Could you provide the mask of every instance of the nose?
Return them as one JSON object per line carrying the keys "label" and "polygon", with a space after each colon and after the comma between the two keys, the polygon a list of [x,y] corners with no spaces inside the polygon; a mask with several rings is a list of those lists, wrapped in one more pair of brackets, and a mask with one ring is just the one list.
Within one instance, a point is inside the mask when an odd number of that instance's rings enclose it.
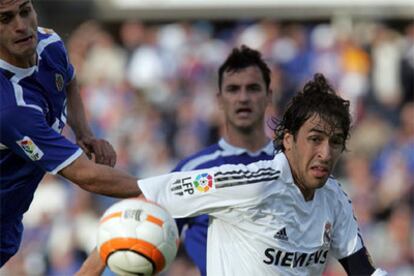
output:
{"label": "nose", "polygon": [[27,23],[25,18],[23,18],[19,15],[18,14],[15,18],[14,23],[14,28],[16,32],[21,32],[26,31],[27,27]]}
{"label": "nose", "polygon": [[249,99],[249,95],[248,91],[244,88],[243,87],[240,91],[239,95],[238,96],[239,101],[243,102],[247,102]]}
{"label": "nose", "polygon": [[331,159],[332,155],[332,149],[329,143],[329,141],[323,141],[325,142],[321,143],[320,148],[319,146],[318,157],[323,161],[328,161]]}

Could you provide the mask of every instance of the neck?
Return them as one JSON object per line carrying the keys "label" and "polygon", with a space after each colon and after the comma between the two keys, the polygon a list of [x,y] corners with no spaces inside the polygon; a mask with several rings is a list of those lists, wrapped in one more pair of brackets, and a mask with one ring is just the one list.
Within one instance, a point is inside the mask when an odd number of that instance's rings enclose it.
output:
{"label": "neck", "polygon": [[1,59],[14,66],[21,68],[28,68],[33,66],[36,65],[37,59],[37,54],[36,52],[29,56],[19,56],[8,54],[3,54],[0,50],[0,59]]}
{"label": "neck", "polygon": [[304,179],[298,174],[294,166],[295,162],[292,159],[292,157],[289,152],[285,151],[284,153],[288,161],[292,176],[294,184],[298,187],[302,194],[305,201],[309,201],[313,199],[315,193],[315,189],[308,188],[304,183],[305,183]]}
{"label": "neck", "polygon": [[303,196],[305,201],[309,201],[312,200],[314,196],[315,190],[307,188],[302,184],[300,183],[303,183],[299,180],[294,176],[293,175],[295,185],[299,188]]}
{"label": "neck", "polygon": [[261,149],[269,142],[269,138],[266,135],[263,129],[259,129],[248,132],[243,132],[234,130],[232,131],[227,129],[223,136],[226,140],[230,144],[237,147],[244,148],[251,152],[255,152]]}

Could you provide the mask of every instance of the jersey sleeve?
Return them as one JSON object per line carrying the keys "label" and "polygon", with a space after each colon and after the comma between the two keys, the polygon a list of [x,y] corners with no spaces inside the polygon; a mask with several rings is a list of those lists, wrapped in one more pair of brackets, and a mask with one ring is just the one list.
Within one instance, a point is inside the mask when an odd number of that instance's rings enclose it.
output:
{"label": "jersey sleeve", "polygon": [[156,202],[168,209],[174,218],[178,218],[203,214],[208,214],[212,216],[219,216],[221,210],[231,207],[255,205],[270,193],[270,185],[274,184],[274,180],[278,178],[278,171],[273,170],[270,166],[270,162],[262,161],[246,165],[224,165],[207,169],[197,170],[185,172],[175,172],[155,177],[139,180],[138,184],[144,195],[148,199]]}
{"label": "jersey sleeve", "polygon": [[339,197],[336,212],[336,221],[334,224],[334,228],[331,246],[333,256],[338,259],[344,258],[353,254],[359,250],[363,247],[363,241],[359,231],[358,225],[355,217],[353,213],[352,203],[348,196],[344,193],[340,187],[338,187],[339,191]]}
{"label": "jersey sleeve", "polygon": [[27,107],[10,107],[5,109],[0,110],[0,143],[25,160],[33,162],[44,170],[50,173],[55,174],[62,169],[71,163],[82,154],[82,150],[75,144],[71,142],[50,127],[46,122],[43,114],[38,109]]}

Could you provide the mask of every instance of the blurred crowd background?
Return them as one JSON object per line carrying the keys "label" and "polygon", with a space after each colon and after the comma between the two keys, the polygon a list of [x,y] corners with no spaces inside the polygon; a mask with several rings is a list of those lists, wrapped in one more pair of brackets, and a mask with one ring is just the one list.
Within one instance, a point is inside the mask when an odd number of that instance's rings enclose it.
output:
{"label": "blurred crowd background", "polygon": [[[269,107],[266,125],[268,136],[272,137],[272,117],[277,117],[291,96],[316,72],[324,73],[343,97],[352,102],[353,132],[346,152],[338,165],[335,174],[352,200],[362,235],[376,265],[395,275],[414,275],[413,207],[414,163],[414,20],[388,21],[374,20],[353,20],[345,16],[330,20],[312,21],[282,21],[267,19],[220,21],[196,20],[165,22],[148,22],[131,19],[109,23],[96,20],[85,20],[76,25],[70,32],[61,34],[76,70],[89,121],[95,134],[110,141],[118,154],[117,168],[141,177],[150,176],[169,172],[180,159],[216,141],[221,132],[221,115],[215,100],[217,89],[217,69],[233,47],[245,44],[261,51],[272,70],[273,105]],[[18,254],[0,271],[0,275],[73,275],[96,244],[96,230],[99,217],[115,199],[89,194],[58,177],[48,175],[40,184],[31,207],[24,219],[25,229],[22,246]],[[181,255],[165,275],[198,275]],[[336,261],[330,260],[324,276],[345,275]]]}

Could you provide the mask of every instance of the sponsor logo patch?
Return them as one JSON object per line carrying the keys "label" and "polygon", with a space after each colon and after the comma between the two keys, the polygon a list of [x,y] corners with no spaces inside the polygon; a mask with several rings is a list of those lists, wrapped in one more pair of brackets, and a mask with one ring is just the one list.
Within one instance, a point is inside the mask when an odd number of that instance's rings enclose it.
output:
{"label": "sponsor logo patch", "polygon": [[44,154],[41,150],[33,141],[30,137],[26,136],[21,140],[15,142],[22,148],[22,149],[29,158],[34,161],[40,160],[43,156]]}
{"label": "sponsor logo patch", "polygon": [[288,235],[287,237],[286,227],[283,227],[282,229],[277,232],[274,236],[275,239],[284,240],[284,241],[288,241]]}
{"label": "sponsor logo patch", "polygon": [[311,266],[318,265],[324,265],[327,260],[329,250],[323,248],[313,252],[294,252],[284,251],[277,248],[267,248],[264,252],[264,256],[263,263],[270,265],[286,267],[294,268],[298,267],[298,268]]}

